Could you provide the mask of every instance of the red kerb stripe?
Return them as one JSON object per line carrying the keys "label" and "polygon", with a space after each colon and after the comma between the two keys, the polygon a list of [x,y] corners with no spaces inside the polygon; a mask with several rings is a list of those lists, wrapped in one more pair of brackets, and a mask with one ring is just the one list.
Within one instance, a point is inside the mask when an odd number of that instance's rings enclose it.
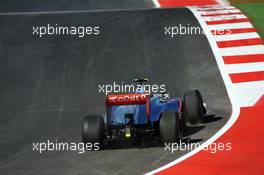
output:
{"label": "red kerb stripe", "polygon": [[[263,43],[262,39],[260,38],[253,38],[251,39],[247,39],[235,40],[225,41],[221,41],[217,42],[217,44],[219,48],[234,47],[243,46],[258,45],[262,45]],[[239,53],[239,50],[238,51]]]}
{"label": "red kerb stripe", "polygon": [[245,63],[260,62],[264,62],[264,54],[253,54],[251,55],[243,55],[227,56],[223,56],[224,63],[227,64],[234,64]]}
{"label": "red kerb stripe", "polygon": [[264,80],[264,71],[260,71],[256,72],[251,72],[241,73],[237,73],[229,74],[232,81],[234,83],[250,82],[251,81],[259,81]]}
{"label": "red kerb stripe", "polygon": [[243,28],[239,29],[229,29],[215,30],[211,30],[212,34],[215,35],[225,35],[232,34],[245,33],[256,32],[256,29],[254,28]]}
{"label": "red kerb stripe", "polygon": [[239,19],[235,19],[223,20],[210,21],[206,21],[207,24],[210,25],[224,24],[235,23],[247,22],[251,21],[247,18],[243,18]]}

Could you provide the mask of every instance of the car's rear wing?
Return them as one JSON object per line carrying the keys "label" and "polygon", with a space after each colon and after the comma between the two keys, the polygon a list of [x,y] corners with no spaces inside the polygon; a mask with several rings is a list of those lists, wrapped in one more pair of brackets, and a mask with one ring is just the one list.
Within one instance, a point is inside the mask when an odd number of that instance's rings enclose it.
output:
{"label": "car's rear wing", "polygon": [[150,110],[149,95],[147,94],[120,94],[116,95],[108,95],[106,98],[107,115],[108,113],[109,115],[109,110],[111,110],[111,107],[109,106],[120,105],[136,105],[145,104],[146,106],[146,113],[148,117],[148,121],[149,119],[150,114]]}
{"label": "car's rear wing", "polygon": [[148,96],[150,95],[144,94],[119,94],[117,95],[108,95],[106,98],[106,104],[107,106],[120,105],[133,105],[142,104],[146,104],[148,100]]}

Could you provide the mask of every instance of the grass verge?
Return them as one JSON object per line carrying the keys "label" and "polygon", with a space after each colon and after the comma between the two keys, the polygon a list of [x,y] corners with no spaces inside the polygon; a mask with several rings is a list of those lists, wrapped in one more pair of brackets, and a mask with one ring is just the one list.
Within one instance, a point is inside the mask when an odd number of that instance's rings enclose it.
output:
{"label": "grass verge", "polygon": [[250,18],[254,26],[258,32],[262,39],[264,39],[264,3],[259,3],[257,4],[236,4],[235,6],[241,10],[246,16]]}

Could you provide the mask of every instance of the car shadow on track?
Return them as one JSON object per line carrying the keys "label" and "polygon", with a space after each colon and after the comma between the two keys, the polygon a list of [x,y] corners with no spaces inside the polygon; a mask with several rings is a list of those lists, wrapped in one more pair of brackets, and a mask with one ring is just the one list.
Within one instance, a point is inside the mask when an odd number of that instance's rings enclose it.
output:
{"label": "car shadow on track", "polygon": [[184,133],[184,137],[193,135],[194,134],[205,128],[205,126],[199,126],[201,125],[197,126],[185,126]]}
{"label": "car shadow on track", "polygon": [[209,123],[217,121],[222,119],[224,117],[216,117],[216,115],[214,114],[207,114],[209,115],[205,115],[203,118],[202,122],[200,123]]}

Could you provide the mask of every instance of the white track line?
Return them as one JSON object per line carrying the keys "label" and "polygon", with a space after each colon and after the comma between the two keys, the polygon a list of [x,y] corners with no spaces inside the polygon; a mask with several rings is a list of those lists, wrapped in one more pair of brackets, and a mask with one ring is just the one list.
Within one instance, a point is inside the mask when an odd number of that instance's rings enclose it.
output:
{"label": "white track line", "polygon": [[226,71],[229,73],[238,73],[249,72],[264,71],[264,62],[259,62],[257,63],[250,63],[234,64],[230,64],[225,66]]}
{"label": "white track line", "polygon": [[251,32],[247,33],[240,33],[236,34],[222,35],[214,35],[215,40],[218,41],[228,41],[233,40],[248,39],[255,38],[259,38],[259,35],[255,32]]}
{"label": "white track line", "polygon": [[237,96],[237,101],[240,105],[241,106],[253,106],[259,99],[264,93],[264,81],[256,81],[252,82],[236,83],[232,86],[234,86]]}
{"label": "white track line", "polygon": [[238,47],[222,48],[220,49],[222,56],[226,56],[241,55],[259,54],[264,54],[264,46],[262,45],[255,45],[251,46],[244,46]]}

